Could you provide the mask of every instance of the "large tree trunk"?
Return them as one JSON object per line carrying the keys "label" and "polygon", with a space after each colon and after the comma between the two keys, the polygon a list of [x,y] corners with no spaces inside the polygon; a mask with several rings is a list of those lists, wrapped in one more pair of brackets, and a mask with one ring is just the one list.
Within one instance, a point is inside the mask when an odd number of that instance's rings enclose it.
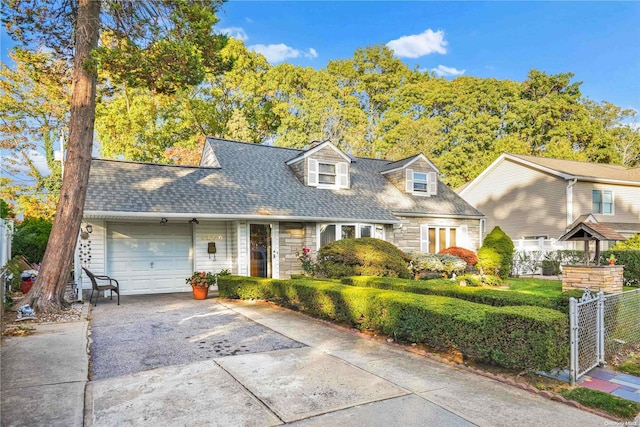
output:
{"label": "large tree trunk", "polygon": [[65,166],[62,186],[52,229],[40,271],[33,287],[19,304],[29,303],[38,312],[55,312],[64,308],[64,294],[70,271],[84,206],[91,162],[95,114],[96,76],[96,67],[91,63],[90,52],[97,46],[100,26],[100,0],[79,0],[75,40],[75,50],[73,66],[73,84],[71,101],[67,158]]}

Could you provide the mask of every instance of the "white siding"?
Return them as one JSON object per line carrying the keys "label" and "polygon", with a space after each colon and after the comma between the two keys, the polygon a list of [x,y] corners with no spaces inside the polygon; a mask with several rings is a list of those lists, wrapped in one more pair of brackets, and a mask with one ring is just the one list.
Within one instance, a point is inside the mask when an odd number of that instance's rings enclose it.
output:
{"label": "white siding", "polygon": [[[227,269],[231,270],[233,266],[228,245],[230,240],[227,234],[227,222],[205,222],[201,220],[200,224],[194,224],[194,247],[195,251],[194,267],[194,271],[204,271],[216,273],[223,269]],[[216,245],[216,254],[208,254],[208,242],[214,242]]]}
{"label": "white siding", "polygon": [[237,237],[238,269],[238,275],[245,276],[249,275],[248,267],[249,263],[248,259],[247,248],[248,244],[247,225],[246,221],[238,221],[236,229],[237,229]]}
{"label": "white siding", "polygon": [[81,284],[81,289],[91,289],[91,283],[82,270],[82,266],[86,268],[96,275],[102,275],[107,274],[106,269],[106,230],[105,221],[100,219],[82,220],[82,228],[85,228],[87,224],[91,224],[93,230],[88,239],[86,240],[79,239],[76,248],[76,255],[81,262],[76,267],[81,278],[78,282]]}

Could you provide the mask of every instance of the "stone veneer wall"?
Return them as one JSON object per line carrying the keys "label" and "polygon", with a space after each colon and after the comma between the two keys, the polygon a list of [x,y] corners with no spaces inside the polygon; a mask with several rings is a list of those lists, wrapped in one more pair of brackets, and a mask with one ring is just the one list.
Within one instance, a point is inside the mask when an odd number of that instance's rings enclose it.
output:
{"label": "stone veneer wall", "polygon": [[623,271],[624,267],[620,265],[605,265],[597,266],[575,265],[567,265],[562,267],[562,291],[588,288],[592,291],[602,291],[608,293],[617,293],[622,292],[623,282]]}
{"label": "stone veneer wall", "polygon": [[420,227],[423,223],[432,226],[456,226],[467,225],[467,235],[468,243],[466,249],[476,252],[480,245],[479,228],[481,222],[477,219],[434,218],[404,217],[399,217],[402,223],[386,229],[386,240],[394,244],[400,249],[407,252],[420,250]]}
{"label": "stone veneer wall", "polygon": [[300,263],[295,252],[301,252],[303,247],[311,248],[311,257],[315,259],[316,253],[316,236],[314,223],[290,222],[281,222],[279,225],[280,234],[279,245],[279,260],[280,278],[285,279],[289,278],[294,274],[301,274],[302,272]]}

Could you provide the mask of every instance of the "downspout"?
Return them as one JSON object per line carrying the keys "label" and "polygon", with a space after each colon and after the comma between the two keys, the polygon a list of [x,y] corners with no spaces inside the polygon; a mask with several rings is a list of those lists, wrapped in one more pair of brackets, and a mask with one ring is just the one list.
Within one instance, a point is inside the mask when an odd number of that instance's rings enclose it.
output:
{"label": "downspout", "polygon": [[568,183],[566,189],[566,198],[567,202],[566,211],[566,216],[567,228],[572,224],[574,219],[573,210],[573,186],[577,183],[577,178],[568,179]]}

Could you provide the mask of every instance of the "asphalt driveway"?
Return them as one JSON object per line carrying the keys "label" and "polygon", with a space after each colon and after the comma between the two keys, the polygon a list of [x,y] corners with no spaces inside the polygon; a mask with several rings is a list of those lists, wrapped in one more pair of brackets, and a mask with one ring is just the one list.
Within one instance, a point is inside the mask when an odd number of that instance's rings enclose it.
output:
{"label": "asphalt driveway", "polygon": [[120,307],[115,301],[101,299],[91,313],[91,342],[90,346],[91,368],[91,378],[95,380],[116,377],[162,367],[185,364],[234,355],[304,347],[304,345],[281,335],[219,304],[216,299],[194,300],[191,293],[166,294],[122,297]]}

